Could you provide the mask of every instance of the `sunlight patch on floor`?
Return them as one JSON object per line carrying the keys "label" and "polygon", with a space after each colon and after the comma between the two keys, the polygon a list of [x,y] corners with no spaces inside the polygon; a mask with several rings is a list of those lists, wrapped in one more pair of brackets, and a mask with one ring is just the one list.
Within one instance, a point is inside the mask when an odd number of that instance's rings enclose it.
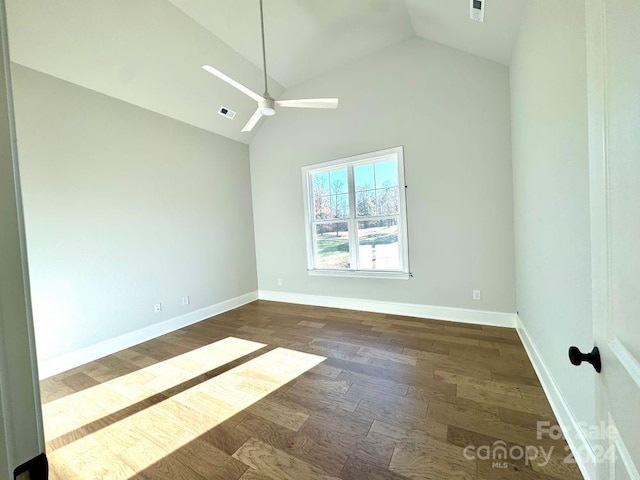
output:
{"label": "sunlight patch on floor", "polygon": [[324,357],[282,348],[277,348],[170,398],[77,440],[48,454],[50,464],[58,477],[70,480],[84,478],[100,478],[108,472],[108,478],[119,479],[134,478],[135,474],[154,464],[226,420],[239,413],[325,360]]}
{"label": "sunlight patch on floor", "polygon": [[43,405],[45,439],[49,441],[139,402],[168,389],[265,347],[265,344],[232,337],[224,339],[164,361],[149,366],[125,375],[50,402]]}

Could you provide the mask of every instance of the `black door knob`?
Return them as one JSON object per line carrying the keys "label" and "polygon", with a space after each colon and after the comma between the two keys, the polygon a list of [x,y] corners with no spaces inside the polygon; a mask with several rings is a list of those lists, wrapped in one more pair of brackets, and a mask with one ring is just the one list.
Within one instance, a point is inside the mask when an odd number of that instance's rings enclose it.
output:
{"label": "black door knob", "polygon": [[602,372],[601,371],[601,359],[598,347],[594,347],[590,353],[583,354],[576,346],[571,346],[569,349],[569,358],[572,364],[578,366],[584,361],[591,364],[598,373]]}

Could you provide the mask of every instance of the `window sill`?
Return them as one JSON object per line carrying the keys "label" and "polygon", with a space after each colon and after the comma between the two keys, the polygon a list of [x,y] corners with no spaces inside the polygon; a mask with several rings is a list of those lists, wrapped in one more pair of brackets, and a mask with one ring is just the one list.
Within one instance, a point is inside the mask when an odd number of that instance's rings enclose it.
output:
{"label": "window sill", "polygon": [[323,270],[316,269],[312,270],[307,270],[308,274],[312,276],[348,277],[361,278],[377,278],[388,279],[407,280],[410,278],[410,274],[406,272],[390,271],[371,271],[339,270]]}

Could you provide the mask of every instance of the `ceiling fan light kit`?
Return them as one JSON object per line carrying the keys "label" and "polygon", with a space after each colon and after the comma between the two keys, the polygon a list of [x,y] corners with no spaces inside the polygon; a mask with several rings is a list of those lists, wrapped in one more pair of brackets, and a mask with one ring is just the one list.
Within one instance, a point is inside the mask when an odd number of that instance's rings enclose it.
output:
{"label": "ceiling fan light kit", "polygon": [[258,106],[260,111],[263,116],[271,116],[275,115],[275,101],[271,98],[263,98],[258,102]]}
{"label": "ceiling fan light kit", "polygon": [[263,116],[272,116],[276,114],[276,106],[290,108],[337,108],[339,101],[337,98],[326,98],[283,100],[277,101],[272,98],[268,92],[268,86],[266,62],[266,53],[264,29],[264,20],[262,0],[260,0],[260,12],[264,77],[265,93],[260,95],[225,74],[219,70],[209,65],[203,65],[201,68],[229,84],[254,100],[259,104],[257,109],[242,130],[242,132],[247,132],[251,131]]}

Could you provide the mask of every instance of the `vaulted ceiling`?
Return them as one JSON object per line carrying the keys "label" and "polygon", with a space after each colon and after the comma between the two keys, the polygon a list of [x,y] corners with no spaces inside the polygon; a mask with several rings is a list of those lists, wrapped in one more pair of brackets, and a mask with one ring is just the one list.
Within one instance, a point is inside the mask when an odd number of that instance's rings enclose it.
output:
{"label": "vaulted ceiling", "polygon": [[[99,1],[73,0],[7,0],[11,57],[16,63],[242,142],[249,142],[253,133],[240,134],[240,130],[255,108],[253,101],[200,69],[202,64],[211,64],[259,93],[263,91],[258,0],[121,0]],[[284,90],[395,43],[417,36],[508,65],[526,0],[487,0],[484,24],[469,19],[469,0],[264,0],[270,93],[279,97]],[[216,114],[222,104],[238,112],[233,121]]]}

